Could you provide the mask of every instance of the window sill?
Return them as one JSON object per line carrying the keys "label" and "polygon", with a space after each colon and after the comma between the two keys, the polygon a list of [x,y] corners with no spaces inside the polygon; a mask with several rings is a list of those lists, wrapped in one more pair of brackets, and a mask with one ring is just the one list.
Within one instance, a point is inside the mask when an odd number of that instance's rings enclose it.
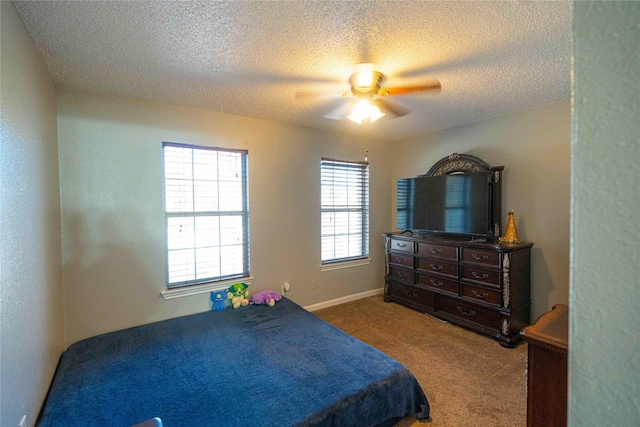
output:
{"label": "window sill", "polygon": [[239,278],[222,281],[190,286],[186,286],[182,287],[164,290],[160,294],[164,300],[168,300],[183,297],[222,290],[226,289],[232,284],[241,282],[250,285],[254,278],[252,277],[242,277]]}
{"label": "window sill", "polygon": [[359,266],[366,265],[370,264],[372,260],[371,258],[366,258],[362,259],[348,261],[338,262],[327,264],[321,265],[321,271],[329,271],[347,268]]}

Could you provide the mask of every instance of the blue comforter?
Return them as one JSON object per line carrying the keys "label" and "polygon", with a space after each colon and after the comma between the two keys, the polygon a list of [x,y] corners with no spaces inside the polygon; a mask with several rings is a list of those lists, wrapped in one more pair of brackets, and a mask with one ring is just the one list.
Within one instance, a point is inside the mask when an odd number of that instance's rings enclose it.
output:
{"label": "blue comforter", "polygon": [[400,363],[336,328],[283,297],[274,307],[262,305],[207,312],[145,325],[98,336],[73,344],[62,356],[38,425],[60,427],[83,426],[128,426],[159,416],[165,427],[198,426],[371,426],[389,424],[408,414],[418,414],[419,418],[429,418],[429,406],[424,393],[412,374]]}

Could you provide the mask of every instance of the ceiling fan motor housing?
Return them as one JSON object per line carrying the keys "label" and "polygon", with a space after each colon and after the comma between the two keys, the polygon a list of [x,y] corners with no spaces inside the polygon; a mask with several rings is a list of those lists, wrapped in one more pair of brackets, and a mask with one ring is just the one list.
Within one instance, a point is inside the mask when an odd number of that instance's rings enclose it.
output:
{"label": "ceiling fan motor housing", "polygon": [[381,86],[385,78],[383,74],[377,71],[372,71],[370,72],[360,72],[352,74],[349,80],[351,84],[351,91],[355,96],[368,95],[379,95]]}

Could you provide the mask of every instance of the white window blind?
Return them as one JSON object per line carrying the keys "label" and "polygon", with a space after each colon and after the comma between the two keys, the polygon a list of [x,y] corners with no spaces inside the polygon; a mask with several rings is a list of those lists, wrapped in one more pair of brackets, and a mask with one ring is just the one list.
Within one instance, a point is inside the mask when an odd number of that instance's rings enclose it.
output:
{"label": "white window blind", "polygon": [[367,258],[369,253],[369,229],[368,225],[369,213],[369,177],[368,162],[352,162],[328,159],[321,159],[321,260],[323,264]]}
{"label": "white window blind", "polygon": [[167,249],[167,287],[172,288],[249,276],[249,256],[247,152],[243,150],[235,150],[195,146],[163,142]]}

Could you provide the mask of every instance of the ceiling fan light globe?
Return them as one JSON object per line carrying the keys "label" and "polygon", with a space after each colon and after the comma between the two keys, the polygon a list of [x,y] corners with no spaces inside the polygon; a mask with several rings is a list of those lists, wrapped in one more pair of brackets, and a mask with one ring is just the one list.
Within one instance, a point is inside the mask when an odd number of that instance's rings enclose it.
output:
{"label": "ceiling fan light globe", "polygon": [[356,104],[350,116],[348,116],[349,119],[357,123],[362,123],[362,120],[368,119],[370,115],[371,105],[368,99],[360,99]]}
{"label": "ceiling fan light globe", "polygon": [[356,123],[361,124],[362,124],[362,122],[360,118],[355,116],[356,115],[352,114],[346,117],[348,118],[348,119]]}
{"label": "ceiling fan light globe", "polygon": [[384,116],[386,114],[382,112],[377,105],[373,105],[370,109],[370,123],[372,123]]}
{"label": "ceiling fan light globe", "polygon": [[356,104],[351,114],[347,118],[352,121],[359,124],[368,119],[370,123],[372,123],[385,115],[380,109],[377,105],[373,104],[370,99],[360,99]]}

